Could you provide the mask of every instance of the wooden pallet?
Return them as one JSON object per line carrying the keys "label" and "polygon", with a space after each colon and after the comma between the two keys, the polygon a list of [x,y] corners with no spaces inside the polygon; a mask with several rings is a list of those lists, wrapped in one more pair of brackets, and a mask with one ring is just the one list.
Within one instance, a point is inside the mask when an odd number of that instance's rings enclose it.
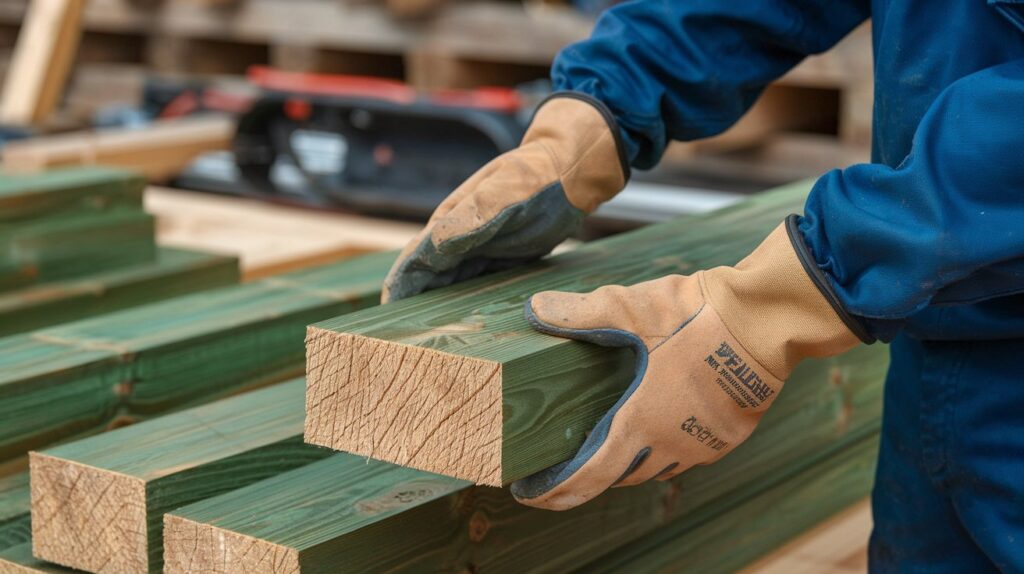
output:
{"label": "wooden pallet", "polygon": [[[508,86],[546,77],[555,54],[565,45],[588,37],[594,22],[566,8],[526,9],[519,2],[450,3],[427,20],[411,22],[392,18],[382,3],[329,0],[242,0],[230,9],[167,1],[157,8],[140,6],[126,0],[92,0],[82,16],[84,31],[78,62],[82,64],[115,63],[167,73],[214,76],[242,74],[250,65],[270,65],[288,70],[354,74],[403,79],[420,88],[468,88],[493,85]],[[749,145],[762,131],[823,130],[837,135],[842,142],[866,145],[870,139],[872,89],[869,26],[859,28],[827,54],[809,58],[778,82],[791,101],[777,118],[772,112],[781,109],[775,104],[759,104],[745,122],[728,134],[700,144],[718,149]],[[25,0],[7,0],[0,4],[0,26],[16,27],[25,11]],[[812,121],[797,112],[806,109],[827,111],[827,125]]]}

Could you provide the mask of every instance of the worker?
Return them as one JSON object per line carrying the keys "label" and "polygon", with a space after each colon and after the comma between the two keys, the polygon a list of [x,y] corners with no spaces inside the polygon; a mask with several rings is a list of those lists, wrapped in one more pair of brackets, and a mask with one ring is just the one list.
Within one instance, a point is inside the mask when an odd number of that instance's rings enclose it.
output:
{"label": "worker", "polygon": [[405,248],[385,282],[385,302],[538,258],[575,231],[582,218],[624,187],[632,168],[655,166],[669,141],[705,138],[726,130],[753,104],[765,87],[809,55],[823,52],[868,18],[873,22],[875,89],[872,162],[826,173],[813,185],[801,216],[790,216],[739,264],[584,293],[537,293],[525,304],[529,323],[545,333],[636,350],[636,380],[588,436],[575,458],[513,484],[512,493],[523,503],[548,509],[570,509],[613,487],[672,477],[697,464],[711,464],[747,438],[797,363],[806,358],[836,355],[862,342],[891,341],[879,462],[872,499],[874,527],[869,546],[869,567],[875,572],[1024,572],[1024,6],[1022,0],[673,0],[640,0],[621,4],[602,14],[590,38],[562,50],[551,71],[556,93],[538,108],[519,148],[499,156],[462,184],[440,205],[421,234]]}

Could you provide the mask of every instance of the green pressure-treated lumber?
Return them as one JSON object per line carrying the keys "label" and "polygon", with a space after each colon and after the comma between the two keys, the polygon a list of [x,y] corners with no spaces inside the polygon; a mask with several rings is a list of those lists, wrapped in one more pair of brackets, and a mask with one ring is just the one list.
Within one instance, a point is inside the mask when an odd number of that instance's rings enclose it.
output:
{"label": "green pressure-treated lumber", "polygon": [[548,289],[587,291],[608,284],[630,284],[674,273],[687,273],[740,260],[790,213],[800,211],[810,183],[799,183],[758,195],[732,207],[704,216],[684,218],[581,246],[574,251],[545,260],[522,271],[499,274],[316,324],[307,333],[307,442],[490,485],[502,485],[566,459],[580,446],[586,433],[621,394],[634,374],[631,350],[610,349],[541,334],[531,329],[524,318],[523,303],[531,294]]}
{"label": "green pressure-treated lumber", "polygon": [[710,574],[734,572],[870,493],[877,461],[878,435],[873,435],[790,477],[785,478],[771,488],[722,512],[696,512],[643,538],[596,559],[577,571],[582,573],[655,572],[661,573],[696,572]]}
{"label": "green pressure-treated lumber", "polygon": [[15,267],[16,278],[0,278],[2,284],[17,286],[18,281],[29,280],[33,283],[42,283],[150,261],[154,259],[156,253],[154,217],[141,211],[122,210],[108,213],[84,215],[78,218],[53,221],[42,220],[8,236],[0,236],[0,258],[5,259],[5,265]]}
{"label": "green pressure-treated lumber", "polygon": [[29,521],[30,498],[29,489],[29,474],[24,472],[0,478],[0,550],[21,544],[29,541],[31,531]]}
{"label": "green pressure-treated lumber", "polygon": [[304,379],[297,379],[31,454],[32,514],[32,539],[35,556],[62,565],[93,572],[159,572],[162,568],[162,514],[179,506],[226,492],[330,456],[331,451],[304,444],[301,439],[304,397]]}
{"label": "green pressure-treated lumber", "polygon": [[575,510],[557,513],[528,508],[515,502],[506,490],[483,486],[341,453],[331,458],[168,513],[165,519],[165,567],[167,572],[205,571],[226,566],[226,572],[414,572],[429,571],[516,572],[539,571],[562,572],[702,509],[713,515],[724,512],[738,500],[751,496],[803,468],[814,467],[822,459],[877,433],[880,421],[882,381],[886,367],[884,349],[861,347],[841,357],[801,365],[751,438],[716,465],[697,467],[668,482],[653,482],[637,487],[614,489]]}
{"label": "green pressure-treated lumber", "polygon": [[30,175],[0,175],[0,291],[37,283],[71,277],[151,260],[155,253],[153,218],[142,211],[142,197],[145,181],[139,176],[128,171],[92,167],[57,170]]}
{"label": "green pressure-treated lumber", "polygon": [[139,417],[189,406],[223,395],[301,374],[303,353],[302,332],[308,323],[378,303],[381,282],[394,257],[393,253],[370,255],[253,282],[186,295],[121,311],[0,339],[0,458],[0,462],[68,437],[101,430],[119,416]]}
{"label": "green pressure-treated lumber", "polygon": [[0,294],[0,337],[98,315],[203,290],[237,283],[239,276],[237,258],[169,248],[159,248],[152,261],[74,278],[38,285]]}
{"label": "green pressure-treated lumber", "polygon": [[38,559],[33,556],[31,542],[27,542],[0,551],[0,574],[74,574],[75,570],[67,568]]}
{"label": "green pressure-treated lumber", "polygon": [[123,209],[141,210],[145,179],[132,171],[94,166],[57,169],[31,174],[11,174],[0,172],[0,236],[15,231],[23,225],[45,218],[49,220],[76,219],[84,215]]}

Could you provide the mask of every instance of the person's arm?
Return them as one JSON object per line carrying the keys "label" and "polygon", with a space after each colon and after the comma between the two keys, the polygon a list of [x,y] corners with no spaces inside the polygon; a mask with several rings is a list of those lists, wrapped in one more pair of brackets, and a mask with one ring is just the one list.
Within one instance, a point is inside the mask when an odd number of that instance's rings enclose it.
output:
{"label": "person's arm", "polygon": [[614,6],[600,17],[590,38],[565,48],[556,59],[551,73],[555,90],[582,92],[606,104],[624,132],[628,158],[638,168],[652,167],[659,160],[668,141],[697,139],[718,134],[733,125],[751,106],[769,83],[780,77],[807,56],[827,50],[870,15],[870,3],[865,0],[787,0],[765,1],[741,0],[637,0]]}
{"label": "person's arm", "polygon": [[807,55],[827,49],[868,16],[868,0],[641,0],[616,6],[601,16],[591,38],[563,50],[551,71],[557,92],[539,107],[520,147],[497,157],[454,191],[436,210],[424,230],[405,247],[385,280],[382,301],[392,301],[539,258],[572,234],[585,216],[622,189],[629,177],[630,164],[643,168],[658,162],[668,139],[696,139],[726,130],[752,105],[767,84],[783,74]]}
{"label": "person's arm", "polygon": [[807,247],[806,257],[849,314],[860,317],[870,334],[885,341],[895,337],[907,318],[928,306],[966,304],[1024,291],[1024,59],[980,71],[951,84],[936,100],[918,125],[910,155],[896,168],[875,164],[858,165],[828,173],[815,183],[798,228]]}

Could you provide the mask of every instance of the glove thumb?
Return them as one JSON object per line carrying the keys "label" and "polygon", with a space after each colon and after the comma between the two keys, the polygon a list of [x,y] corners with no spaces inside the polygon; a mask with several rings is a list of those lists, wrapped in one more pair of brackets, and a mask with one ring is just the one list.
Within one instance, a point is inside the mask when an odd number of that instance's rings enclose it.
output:
{"label": "glove thumb", "polygon": [[628,306],[623,304],[622,298],[627,295],[625,286],[606,286],[588,294],[551,291],[538,293],[527,300],[525,312],[527,320],[536,330],[552,335],[580,340],[606,346],[624,346],[635,339],[635,322],[631,319]]}

